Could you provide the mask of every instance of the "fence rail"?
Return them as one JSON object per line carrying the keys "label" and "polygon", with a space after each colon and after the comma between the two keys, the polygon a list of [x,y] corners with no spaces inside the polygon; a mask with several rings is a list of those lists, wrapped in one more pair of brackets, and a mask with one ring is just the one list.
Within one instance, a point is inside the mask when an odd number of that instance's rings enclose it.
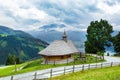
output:
{"label": "fence rail", "polygon": [[9,80],[22,80],[20,79],[24,80],[28,79],[27,80],[29,79],[27,77],[31,78],[29,77],[33,78],[30,80],[36,80],[43,79],[52,78],[53,76],[62,75],[63,74],[64,75],[69,73],[73,73],[77,71],[81,71],[93,69],[98,68],[109,67],[116,66],[120,66],[120,62],[109,62],[111,63],[106,62],[108,63],[104,62],[103,63],[99,63],[89,64],[75,65],[68,67],[63,67],[59,69],[54,69],[56,68],[49,69],[45,72],[40,72],[42,73],[38,72],[36,72],[31,76],[27,76],[20,78],[22,79],[13,78],[16,76],[11,76],[11,79]]}

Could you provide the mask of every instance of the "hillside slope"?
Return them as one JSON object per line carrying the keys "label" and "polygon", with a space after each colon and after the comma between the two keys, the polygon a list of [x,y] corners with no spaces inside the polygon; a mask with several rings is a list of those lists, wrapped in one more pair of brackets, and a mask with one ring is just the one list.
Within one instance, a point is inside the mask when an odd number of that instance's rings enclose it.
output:
{"label": "hillside slope", "polygon": [[49,44],[39,39],[37,39],[26,33],[22,31],[18,31],[2,26],[0,26],[0,65],[3,64],[5,64],[8,54],[16,55],[17,56],[24,60],[39,56],[38,53],[39,51],[45,48],[45,47]]}

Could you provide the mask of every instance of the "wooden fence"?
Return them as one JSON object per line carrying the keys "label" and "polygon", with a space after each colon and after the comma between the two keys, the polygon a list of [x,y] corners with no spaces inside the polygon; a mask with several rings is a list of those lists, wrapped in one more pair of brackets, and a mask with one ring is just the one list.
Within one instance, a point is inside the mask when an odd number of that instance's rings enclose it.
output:
{"label": "wooden fence", "polygon": [[[72,72],[73,73],[77,71],[81,71],[93,69],[98,68],[109,67],[116,66],[120,66],[120,62],[112,62],[106,63],[108,62],[104,62],[102,63],[98,63],[90,64],[76,65],[71,66],[67,67],[63,67],[59,69],[56,68],[55,70],[55,68],[51,69],[49,69],[45,72],[40,72],[42,73],[36,72],[32,75],[32,79],[30,80],[43,80],[54,77],[54,76],[63,75],[67,74]],[[30,77],[28,76],[23,77],[20,79],[14,79],[14,78],[12,75],[10,80],[25,80],[28,78],[26,77]],[[45,76],[46,75],[48,76]]]}

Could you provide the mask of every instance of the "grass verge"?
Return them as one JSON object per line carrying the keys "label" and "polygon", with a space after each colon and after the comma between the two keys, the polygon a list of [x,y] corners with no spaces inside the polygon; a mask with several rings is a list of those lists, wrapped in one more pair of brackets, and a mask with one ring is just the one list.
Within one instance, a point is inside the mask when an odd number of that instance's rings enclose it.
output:
{"label": "grass verge", "polygon": [[82,72],[82,71],[77,72],[64,75],[55,77],[49,80],[120,80],[120,67],[116,66],[114,67],[108,67],[100,69],[96,69],[86,70]]}

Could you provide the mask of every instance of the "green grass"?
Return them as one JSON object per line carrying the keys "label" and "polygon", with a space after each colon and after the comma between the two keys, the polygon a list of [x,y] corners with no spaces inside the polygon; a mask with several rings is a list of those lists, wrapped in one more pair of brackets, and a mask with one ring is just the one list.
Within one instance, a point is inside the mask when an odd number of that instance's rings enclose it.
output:
{"label": "green grass", "polygon": [[117,67],[108,67],[100,69],[96,69],[86,70],[82,72],[82,71],[77,72],[64,75],[55,77],[49,80],[120,80],[120,67],[116,66]]}
{"label": "green grass", "polygon": [[[13,65],[9,65],[10,67],[2,69],[0,69],[0,77],[5,76],[12,75],[13,74],[17,74],[14,72],[15,66]],[[21,68],[20,67],[25,65],[27,63],[22,63],[24,64],[19,64],[18,63],[17,68]]]}
{"label": "green grass", "polygon": [[[57,65],[49,64],[42,64],[40,63],[44,60],[40,59],[35,60],[20,64],[17,65],[17,68],[21,68],[19,67],[24,66],[24,68],[16,72],[14,72],[14,68],[15,68],[13,64],[11,67],[9,67],[4,69],[0,69],[0,77],[12,75],[17,74],[28,72],[35,71],[35,70],[39,70],[51,68],[63,66],[67,66],[75,64],[76,65],[81,64],[85,63],[83,64],[91,63],[95,63],[96,61],[96,58],[92,56],[89,56],[88,54],[87,58],[91,59],[92,57],[92,60],[88,60],[85,62],[79,60],[79,59],[74,62],[76,63],[72,62],[71,62],[67,64],[55,64]],[[97,62],[102,62],[105,60],[99,60]]]}

